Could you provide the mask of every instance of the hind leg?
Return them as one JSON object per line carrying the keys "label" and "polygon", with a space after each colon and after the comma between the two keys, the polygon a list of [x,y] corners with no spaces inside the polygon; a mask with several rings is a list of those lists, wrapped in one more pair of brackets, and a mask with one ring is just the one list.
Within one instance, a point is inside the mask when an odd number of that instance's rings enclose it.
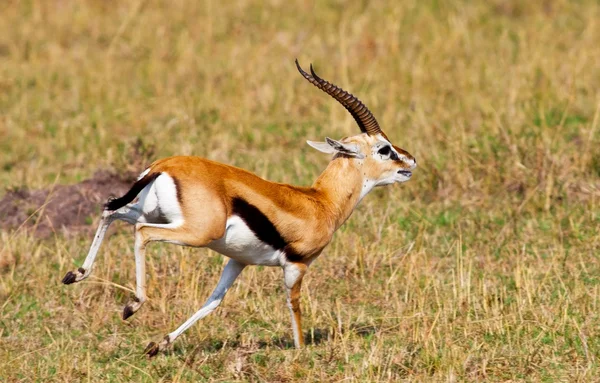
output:
{"label": "hind leg", "polygon": [[123,319],[127,319],[140,309],[147,299],[146,290],[146,278],[145,255],[147,244],[152,241],[158,241],[198,247],[203,246],[212,240],[208,235],[203,236],[196,234],[191,230],[178,223],[161,224],[147,223],[137,223],[135,229],[135,246],[134,250],[135,254],[136,272],[136,293],[134,298],[126,304],[123,310]]}
{"label": "hind leg", "polygon": [[113,221],[120,219],[133,224],[139,219],[142,214],[138,204],[131,204],[115,211],[103,210],[102,217],[100,223],[95,235],[93,242],[83,265],[74,271],[69,271],[64,277],[62,281],[63,284],[70,284],[81,281],[90,275],[100,246],[104,239],[107,230]]}
{"label": "hind leg", "polygon": [[135,240],[134,250],[135,256],[136,278],[136,288],[135,297],[125,305],[122,316],[123,320],[127,319],[141,308],[142,304],[147,300],[146,289],[146,277],[145,258],[146,242],[143,241],[143,237],[138,229],[138,225],[136,225]]}

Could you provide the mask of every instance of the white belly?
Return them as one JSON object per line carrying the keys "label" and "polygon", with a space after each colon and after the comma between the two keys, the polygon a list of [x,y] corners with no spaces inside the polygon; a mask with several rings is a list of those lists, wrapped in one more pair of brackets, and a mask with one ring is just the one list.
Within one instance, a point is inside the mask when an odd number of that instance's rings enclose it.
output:
{"label": "white belly", "polygon": [[279,266],[285,264],[285,256],[283,252],[274,248],[258,239],[252,231],[240,217],[236,216],[232,216],[227,220],[225,233],[223,237],[217,240],[210,242],[207,247],[222,254],[245,264],[258,265]]}

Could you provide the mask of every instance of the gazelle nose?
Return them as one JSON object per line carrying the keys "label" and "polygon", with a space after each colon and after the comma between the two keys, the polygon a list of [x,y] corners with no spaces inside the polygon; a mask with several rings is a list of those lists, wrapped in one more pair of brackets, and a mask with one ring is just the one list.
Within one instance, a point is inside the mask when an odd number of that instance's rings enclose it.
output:
{"label": "gazelle nose", "polygon": [[416,158],[415,160],[413,157],[410,169],[411,170],[415,169],[417,166]]}

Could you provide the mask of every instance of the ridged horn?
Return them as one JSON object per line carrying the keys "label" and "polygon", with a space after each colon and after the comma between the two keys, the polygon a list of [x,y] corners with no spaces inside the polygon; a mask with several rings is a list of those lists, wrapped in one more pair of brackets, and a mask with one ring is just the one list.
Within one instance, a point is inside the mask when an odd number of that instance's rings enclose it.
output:
{"label": "ridged horn", "polygon": [[319,77],[314,70],[311,63],[310,68],[311,74],[309,74],[302,69],[296,58],[295,62],[298,70],[305,79],[334,98],[346,108],[353,117],[359,126],[362,132],[372,135],[380,134],[387,138],[379,126],[378,122],[370,111],[358,98],[339,87]]}

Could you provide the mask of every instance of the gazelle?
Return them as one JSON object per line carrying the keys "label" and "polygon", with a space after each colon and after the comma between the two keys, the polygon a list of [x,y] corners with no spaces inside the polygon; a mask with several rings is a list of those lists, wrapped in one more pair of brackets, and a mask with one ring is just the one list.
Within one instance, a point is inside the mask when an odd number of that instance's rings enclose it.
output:
{"label": "gazelle", "polygon": [[219,306],[227,291],[244,268],[249,265],[282,266],[290,311],[295,347],[301,347],[304,343],[301,325],[300,297],[302,280],[309,266],[331,240],[334,233],[349,217],[361,199],[375,187],[408,181],[416,164],[414,157],[404,150],[392,145],[367,107],[358,98],[316,75],[311,65],[309,74],[302,69],[296,59],[296,66],[305,79],[334,98],[346,108],[358,123],[362,133],[337,141],[326,137],[326,142],[306,142],[314,148],[334,156],[328,166],[311,187],[300,187],[267,181],[245,170],[198,157],[186,156],[170,157],[156,161],[141,173],[138,179],[124,196],[107,201],[95,237],[82,267],[67,273],[61,282],[68,284],[81,281],[90,275],[99,248],[110,224],[117,219],[135,225],[136,296],[123,308],[123,320],[137,312],[147,299],[146,290],[145,250],[148,242],[159,241],[194,247],[207,247],[230,258],[215,289],[203,307],[178,328],[158,343],[151,342],[144,352],[152,357],[167,347],[195,322],[209,314]]}

